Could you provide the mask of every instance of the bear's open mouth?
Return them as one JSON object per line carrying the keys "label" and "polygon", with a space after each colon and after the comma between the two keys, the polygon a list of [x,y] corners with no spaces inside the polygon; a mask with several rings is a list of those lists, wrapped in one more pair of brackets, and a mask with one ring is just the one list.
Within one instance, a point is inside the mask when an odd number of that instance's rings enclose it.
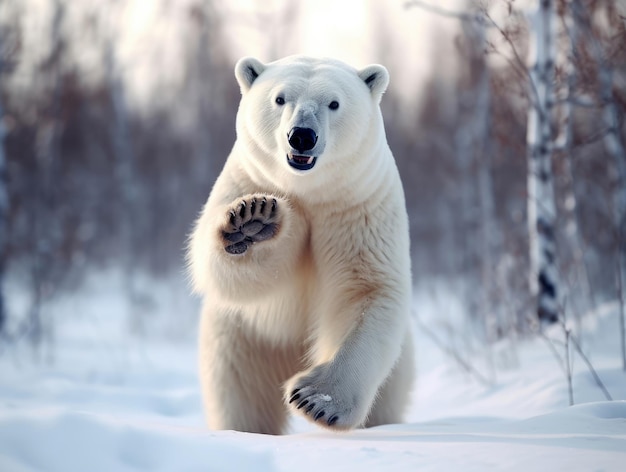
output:
{"label": "bear's open mouth", "polygon": [[307,170],[312,169],[316,162],[317,156],[308,156],[293,154],[287,154],[287,160],[289,165],[298,170]]}

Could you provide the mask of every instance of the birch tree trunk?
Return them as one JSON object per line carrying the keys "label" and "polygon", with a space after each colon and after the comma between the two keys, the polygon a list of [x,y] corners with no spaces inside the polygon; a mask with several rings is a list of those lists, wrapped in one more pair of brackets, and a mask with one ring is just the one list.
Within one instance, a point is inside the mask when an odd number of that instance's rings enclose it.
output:
{"label": "birch tree trunk", "polygon": [[553,104],[553,85],[555,59],[554,36],[555,8],[552,0],[540,0],[538,9],[529,15],[530,48],[529,67],[530,81],[528,123],[527,129],[528,191],[528,219],[530,262],[530,291],[536,303],[536,311],[540,321],[552,324],[558,320],[559,300],[559,285],[556,258],[555,224],[556,214],[551,157],[553,147],[550,118]]}

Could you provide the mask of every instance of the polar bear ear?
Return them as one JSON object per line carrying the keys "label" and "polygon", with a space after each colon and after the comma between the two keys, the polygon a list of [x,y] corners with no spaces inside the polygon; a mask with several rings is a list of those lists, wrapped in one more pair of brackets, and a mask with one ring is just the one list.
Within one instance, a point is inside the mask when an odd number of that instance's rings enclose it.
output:
{"label": "polar bear ear", "polygon": [[242,94],[248,91],[258,76],[264,71],[266,66],[257,59],[250,57],[245,57],[238,61],[235,67],[235,75],[240,87]]}
{"label": "polar bear ear", "polygon": [[358,75],[364,82],[370,90],[372,96],[379,100],[389,84],[389,74],[386,68],[381,65],[374,64],[367,67],[358,72]]}

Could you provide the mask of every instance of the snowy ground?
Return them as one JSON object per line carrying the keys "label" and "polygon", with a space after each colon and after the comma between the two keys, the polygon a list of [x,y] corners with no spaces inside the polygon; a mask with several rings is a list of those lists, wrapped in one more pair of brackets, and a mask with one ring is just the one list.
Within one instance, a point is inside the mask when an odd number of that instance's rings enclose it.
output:
{"label": "snowy ground", "polygon": [[[55,320],[54,348],[37,364],[25,348],[5,350],[0,354],[0,472],[43,471],[322,471],[374,470],[395,471],[559,471],[625,471],[626,463],[626,374],[620,370],[618,327],[615,306],[605,305],[583,323],[582,345],[615,401],[607,402],[580,357],[574,357],[574,407],[568,407],[567,382],[553,353],[545,340],[501,344],[487,352],[478,350],[466,359],[490,381],[488,385],[481,383],[433,343],[431,337],[418,333],[418,382],[407,423],[340,434],[319,430],[296,418],[290,436],[275,437],[233,432],[211,432],[204,427],[197,381],[193,305],[185,296],[163,297],[145,309],[149,311],[157,307],[144,337],[129,336],[123,301],[99,282],[82,291],[80,296],[57,301],[46,315]],[[443,327],[460,319],[450,297],[420,297],[416,303],[421,319],[448,345],[471,351],[459,323],[453,332]],[[12,301],[14,309],[22,309],[26,302],[16,295]],[[558,329],[548,334],[558,339]],[[158,293],[168,294],[166,285]]]}

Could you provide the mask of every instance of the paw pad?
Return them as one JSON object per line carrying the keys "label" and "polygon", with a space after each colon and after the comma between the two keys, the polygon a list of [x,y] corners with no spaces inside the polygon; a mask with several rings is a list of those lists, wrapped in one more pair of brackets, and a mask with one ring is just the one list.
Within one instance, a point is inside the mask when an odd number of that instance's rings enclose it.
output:
{"label": "paw pad", "polygon": [[221,232],[225,242],[225,250],[230,254],[236,255],[245,253],[250,245],[270,239],[276,234],[277,230],[278,203],[276,199],[264,197],[260,198],[254,197],[249,199],[245,199],[236,204],[229,212],[228,222],[227,227]]}

